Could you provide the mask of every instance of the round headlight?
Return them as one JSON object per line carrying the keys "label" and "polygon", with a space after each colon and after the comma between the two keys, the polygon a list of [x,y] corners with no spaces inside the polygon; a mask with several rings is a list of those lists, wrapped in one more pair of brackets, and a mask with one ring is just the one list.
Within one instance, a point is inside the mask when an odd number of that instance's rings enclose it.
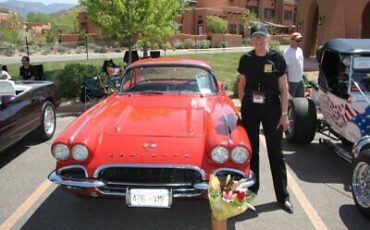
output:
{"label": "round headlight", "polygon": [[218,146],[214,148],[211,153],[212,160],[216,162],[216,163],[220,163],[220,164],[224,163],[228,160],[229,156],[229,152],[228,151],[225,147],[221,146]]}
{"label": "round headlight", "polygon": [[64,144],[57,144],[53,146],[52,153],[54,157],[58,160],[66,160],[69,156],[70,152],[68,146],[67,146]]}
{"label": "round headlight", "polygon": [[74,159],[78,161],[83,161],[87,159],[89,154],[87,147],[81,144],[76,144],[78,145],[73,146],[71,151],[73,159]]}
{"label": "round headlight", "polygon": [[247,148],[239,146],[238,146],[234,148],[231,153],[231,157],[234,162],[238,164],[242,164],[246,162],[249,156],[249,152],[248,152]]}

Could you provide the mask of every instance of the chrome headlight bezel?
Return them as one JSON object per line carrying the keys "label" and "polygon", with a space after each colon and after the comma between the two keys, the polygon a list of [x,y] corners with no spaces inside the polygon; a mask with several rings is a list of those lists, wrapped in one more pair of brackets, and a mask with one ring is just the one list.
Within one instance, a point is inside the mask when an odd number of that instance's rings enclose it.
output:
{"label": "chrome headlight bezel", "polygon": [[52,155],[53,155],[55,159],[60,160],[66,160],[68,159],[70,155],[70,151],[67,145],[60,143],[59,144],[55,144],[52,148]]}
{"label": "chrome headlight bezel", "polygon": [[228,149],[224,146],[217,146],[213,148],[211,152],[211,157],[214,162],[221,164],[225,163],[228,160],[230,156]]}
{"label": "chrome headlight bezel", "polygon": [[87,147],[85,145],[81,144],[77,144],[72,147],[71,152],[72,158],[77,161],[85,161],[89,156],[89,151]]}
{"label": "chrome headlight bezel", "polygon": [[248,160],[249,156],[249,152],[247,148],[243,146],[238,146],[234,147],[231,153],[231,158],[234,163],[239,164],[243,164]]}

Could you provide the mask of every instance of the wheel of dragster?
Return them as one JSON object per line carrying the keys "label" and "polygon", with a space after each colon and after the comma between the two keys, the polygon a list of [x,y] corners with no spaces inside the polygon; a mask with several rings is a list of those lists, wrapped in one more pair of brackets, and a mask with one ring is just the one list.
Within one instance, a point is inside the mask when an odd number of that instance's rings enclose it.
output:
{"label": "wheel of dragster", "polygon": [[307,98],[294,98],[289,101],[289,107],[288,114],[290,123],[288,129],[285,133],[286,139],[290,142],[296,144],[308,144],[312,141],[314,137],[316,132],[317,122],[316,108],[314,102]]}
{"label": "wheel of dragster", "polygon": [[356,206],[365,217],[370,218],[370,148],[360,151],[359,157],[354,161],[354,165],[352,177],[352,192],[353,196]]}

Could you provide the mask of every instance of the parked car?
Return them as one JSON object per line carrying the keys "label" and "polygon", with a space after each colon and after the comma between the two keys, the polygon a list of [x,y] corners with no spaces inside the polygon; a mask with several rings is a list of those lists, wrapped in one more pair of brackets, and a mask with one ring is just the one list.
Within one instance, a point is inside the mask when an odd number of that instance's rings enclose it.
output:
{"label": "parked car", "polygon": [[41,140],[47,140],[51,138],[55,132],[56,124],[55,108],[59,105],[60,99],[54,83],[49,81],[21,81],[15,82],[8,80],[0,80],[0,152],[18,141],[34,130],[36,135]]}
{"label": "parked car", "polygon": [[[305,144],[309,143],[313,140],[316,130],[330,139],[321,139],[321,142],[327,143],[342,157],[353,164],[352,187],[352,192],[356,205],[365,216],[370,217],[370,39],[335,39],[327,42],[317,51],[317,59],[320,64],[320,69],[318,82],[312,84],[312,94],[311,98],[298,98],[292,99],[290,103],[289,116],[292,122],[290,127],[286,134],[287,139],[291,142]],[[322,115],[322,119],[317,119],[315,104]],[[340,140],[342,144],[334,144],[331,140]]]}
{"label": "parked car", "polygon": [[170,207],[173,199],[177,197],[203,197],[206,193],[210,174],[215,174],[220,177],[225,177],[230,174],[235,179],[245,178],[243,186],[247,188],[255,183],[254,175],[250,168],[251,147],[247,134],[241,123],[237,110],[221,84],[217,82],[210,66],[200,60],[176,58],[149,58],[132,63],[125,71],[119,90],[88,110],[77,119],[57,137],[52,146],[52,155],[57,159],[56,168],[49,176],[49,180],[67,188],[78,195],[89,195],[95,197],[124,197],[128,207]]}

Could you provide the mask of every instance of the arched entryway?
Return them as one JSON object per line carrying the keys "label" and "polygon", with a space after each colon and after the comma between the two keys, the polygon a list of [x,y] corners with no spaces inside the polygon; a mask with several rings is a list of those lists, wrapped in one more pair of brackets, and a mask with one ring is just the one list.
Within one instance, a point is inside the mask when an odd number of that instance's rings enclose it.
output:
{"label": "arched entryway", "polygon": [[364,38],[370,38],[370,3],[368,3],[365,8],[362,15],[362,26],[361,37]]}
{"label": "arched entryway", "polygon": [[305,47],[306,54],[310,56],[314,56],[316,54],[317,44],[317,36],[318,26],[319,10],[319,6],[317,2],[316,1],[312,1],[312,3],[309,9],[309,12],[307,20],[308,24],[308,32],[306,36],[306,40],[307,44]]}

